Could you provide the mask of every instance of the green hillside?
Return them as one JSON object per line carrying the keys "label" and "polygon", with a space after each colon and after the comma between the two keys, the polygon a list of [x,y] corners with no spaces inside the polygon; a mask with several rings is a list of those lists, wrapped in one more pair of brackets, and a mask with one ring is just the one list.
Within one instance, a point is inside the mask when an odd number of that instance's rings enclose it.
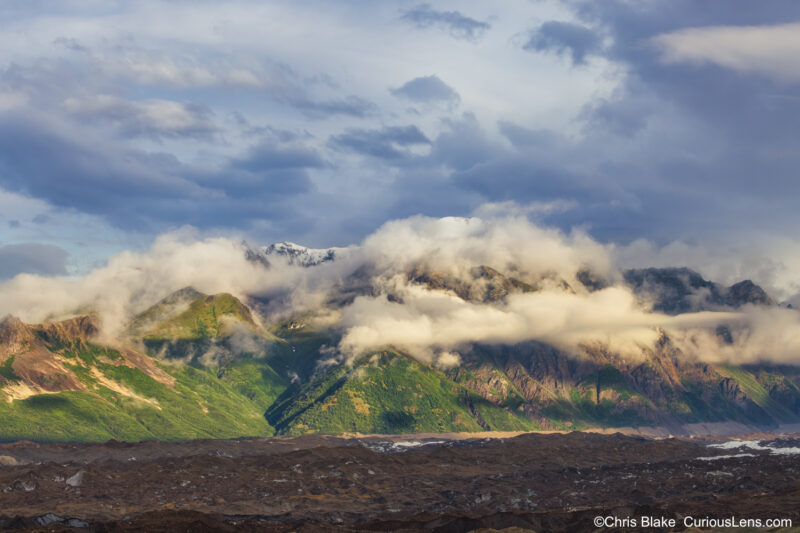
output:
{"label": "green hillside", "polygon": [[114,350],[93,345],[71,347],[63,351],[71,354],[73,360],[65,365],[75,372],[86,389],[34,395],[27,398],[0,402],[0,440],[71,441],[101,441],[112,439],[131,441],[154,439],[169,440],[204,438],[223,438],[270,435],[274,432],[264,418],[262,404],[242,393],[236,387],[218,378],[214,369],[188,367],[161,367],[174,381],[168,384],[158,381],[138,368],[115,364],[122,356]]}
{"label": "green hillside", "polygon": [[138,317],[136,323],[139,327],[142,338],[149,340],[179,340],[216,339],[230,333],[233,324],[238,323],[253,331],[258,329],[254,321],[250,310],[231,294],[221,294],[206,296],[198,293],[197,297],[192,300],[187,308],[173,316],[168,316],[163,319],[152,322],[147,318],[156,317],[165,305],[163,302],[146,311]]}
{"label": "green hillside", "polygon": [[219,438],[317,433],[385,433],[507,431],[665,425],[701,422],[733,421],[766,426],[800,421],[800,372],[796,367],[716,366],[686,360],[665,336],[638,361],[625,360],[599,345],[585,347],[582,354],[567,354],[547,344],[532,342],[511,346],[474,346],[462,352],[462,363],[446,372],[389,348],[346,364],[335,359],[341,331],[316,327],[313,313],[289,317],[266,328],[259,326],[248,307],[230,294],[206,295],[188,287],[170,295],[133,319],[124,340],[113,348],[97,344],[98,319],[86,316],[31,326],[14,319],[0,321],[0,440],[72,441]]}
{"label": "green hillside", "polygon": [[515,412],[492,404],[449,379],[442,372],[392,352],[381,352],[351,368],[344,365],[337,366],[316,376],[307,383],[290,387],[267,412],[267,418],[279,433],[295,435],[309,432],[332,433],[354,432],[375,433],[449,432],[495,430],[531,430],[539,428],[534,422]]}
{"label": "green hillside", "polygon": [[128,338],[141,343],[148,354],[165,359],[177,359],[194,364],[200,363],[206,366],[231,361],[242,353],[252,356],[264,356],[273,349],[273,344],[280,339],[256,323],[249,308],[232,295],[225,293],[213,295],[205,295],[188,286],[170,295],[134,318],[128,330]]}

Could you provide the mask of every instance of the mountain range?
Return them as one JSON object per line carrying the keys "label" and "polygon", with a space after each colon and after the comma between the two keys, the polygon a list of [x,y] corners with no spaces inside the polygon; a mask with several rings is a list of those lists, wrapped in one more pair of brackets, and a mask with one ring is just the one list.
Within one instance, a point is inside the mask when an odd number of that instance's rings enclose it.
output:
{"label": "mountain range", "polygon": [[[204,294],[191,287],[176,290],[135,315],[113,337],[104,332],[102,318],[91,312],[39,324],[27,324],[9,315],[0,324],[0,440],[75,441],[223,438],[320,433],[375,433],[515,431],[658,425],[678,432],[691,423],[732,422],[763,427],[800,421],[800,367],[763,361],[740,364],[693,355],[667,329],[653,328],[655,341],[639,345],[637,357],[622,353],[603,338],[587,338],[571,349],[540,339],[463,343],[451,360],[422,357],[391,343],[343,357],[340,348],[345,331],[343,323],[319,318],[344,311],[357,297],[377,295],[389,302],[402,303],[404,294],[376,281],[375,265],[360,265],[344,275],[317,306],[275,314],[269,294]],[[531,279],[484,265],[444,272],[421,263],[403,272],[403,284],[470,305],[497,307],[516,296],[548,291],[560,294],[594,294],[616,283],[638,298],[647,312],[670,317],[689,317],[701,312],[779,307],[760,286],[748,280],[725,287],[683,267],[624,270],[616,281],[583,269],[570,282],[553,273]],[[247,250],[248,259],[268,270],[279,260],[295,268],[312,269],[338,262],[348,249],[313,250],[289,243]],[[731,346],[739,333],[735,323],[712,327],[711,336],[720,347]]]}

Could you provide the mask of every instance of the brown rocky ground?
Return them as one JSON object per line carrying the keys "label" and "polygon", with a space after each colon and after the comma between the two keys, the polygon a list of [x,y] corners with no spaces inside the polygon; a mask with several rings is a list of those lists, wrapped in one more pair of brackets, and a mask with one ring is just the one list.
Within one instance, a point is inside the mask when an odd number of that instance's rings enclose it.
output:
{"label": "brown rocky ground", "polygon": [[[705,441],[666,439],[656,440],[630,436],[572,433],[568,434],[529,434],[507,439],[427,440],[425,446],[407,446],[409,438],[352,438],[312,437],[170,443],[110,443],[94,445],[43,445],[19,442],[0,447],[0,529],[31,531],[261,531],[265,532],[314,531],[593,531],[595,515],[637,516],[697,517],[790,518],[800,526],[800,454],[775,454],[767,450],[708,448]],[[800,446],[797,438],[773,440],[770,446],[788,448]]]}

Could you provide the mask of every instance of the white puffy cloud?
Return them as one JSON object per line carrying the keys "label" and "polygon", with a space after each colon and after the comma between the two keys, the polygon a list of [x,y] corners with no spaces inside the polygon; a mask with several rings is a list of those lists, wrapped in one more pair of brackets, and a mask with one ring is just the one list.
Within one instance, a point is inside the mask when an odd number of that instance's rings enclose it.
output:
{"label": "white puffy cloud", "polygon": [[400,293],[402,303],[382,297],[360,297],[350,306],[343,310],[342,325],[346,330],[339,347],[346,354],[353,357],[384,346],[392,346],[430,362],[435,361],[437,353],[447,353],[472,343],[513,344],[533,340],[545,342],[577,354],[582,344],[599,342],[627,356],[638,357],[644,347],[652,345],[658,337],[658,328],[706,327],[739,318],[738,313],[694,313],[673,317],[644,311],[627,288],[614,287],[588,294],[548,291],[510,295],[506,301],[493,304],[478,304],[465,301],[454,295],[430,290],[420,286],[406,286]]}
{"label": "white puffy cloud", "polygon": [[418,216],[386,223],[362,243],[363,253],[383,269],[390,269],[394,272],[416,266],[422,263],[439,270],[454,272],[462,272],[475,266],[486,265],[504,272],[517,273],[523,276],[537,276],[549,273],[557,273],[567,280],[572,279],[578,270],[587,267],[600,274],[611,274],[612,261],[605,247],[579,230],[566,235],[557,229],[537,226],[522,216],[489,219],[456,217],[437,218]]}

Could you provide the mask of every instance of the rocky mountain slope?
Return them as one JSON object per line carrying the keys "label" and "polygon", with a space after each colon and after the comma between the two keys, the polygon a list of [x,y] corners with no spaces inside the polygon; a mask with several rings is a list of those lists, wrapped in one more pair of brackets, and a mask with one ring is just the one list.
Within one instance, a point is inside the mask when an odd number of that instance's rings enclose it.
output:
{"label": "rocky mountain slope", "polygon": [[774,300],[767,295],[765,291],[750,280],[745,280],[726,287],[704,279],[698,273],[686,268],[650,268],[646,269],[630,269],[623,273],[625,280],[637,294],[654,300],[653,310],[673,314],[726,307],[738,308],[748,304],[768,306],[776,305]]}
{"label": "rocky mountain slope", "polygon": [[[636,358],[624,357],[599,340],[582,344],[577,352],[536,341],[502,344],[473,343],[460,350],[460,363],[444,367],[415,357],[392,345],[346,360],[336,354],[343,332],[335,323],[318,319],[321,309],[280,316],[261,317],[262,296],[243,300],[228,294],[204,294],[188,287],[166,296],[132,319],[119,339],[101,336],[102,323],[94,316],[79,316],[57,322],[30,325],[8,316],[0,325],[0,440],[20,439],[66,441],[169,439],[342,432],[381,433],[556,429],[633,426],[665,426],[680,432],[687,423],[734,422],[763,427],[800,421],[800,368],[770,364],[737,365],[704,362],[689,355],[665,331]],[[625,282],[655,309],[673,315],[700,310],[776,305],[760,287],[747,281],[724,288],[687,269],[648,269],[623,272]],[[478,304],[501,303],[513,295],[555,289],[566,294],[600,290],[611,282],[586,270],[570,283],[555,275],[523,280],[482,264],[458,275],[419,264],[406,271],[404,282]],[[336,313],[355,298],[384,291],[390,302],[404,297],[374,283],[363,268],[340,281],[324,303],[324,312]],[[301,261],[303,268],[314,268],[329,260]],[[720,342],[725,342],[726,331],[715,332]]]}
{"label": "rocky mountain slope", "polygon": [[205,438],[269,434],[272,430],[264,419],[262,406],[237,390],[237,384],[229,385],[218,378],[215,369],[201,367],[166,365],[154,358],[125,346],[109,343],[98,337],[98,321],[90,315],[52,323],[28,325],[14,318],[6,318],[0,325],[0,412],[3,422],[0,434],[1,440],[94,441],[113,438],[127,440]]}

